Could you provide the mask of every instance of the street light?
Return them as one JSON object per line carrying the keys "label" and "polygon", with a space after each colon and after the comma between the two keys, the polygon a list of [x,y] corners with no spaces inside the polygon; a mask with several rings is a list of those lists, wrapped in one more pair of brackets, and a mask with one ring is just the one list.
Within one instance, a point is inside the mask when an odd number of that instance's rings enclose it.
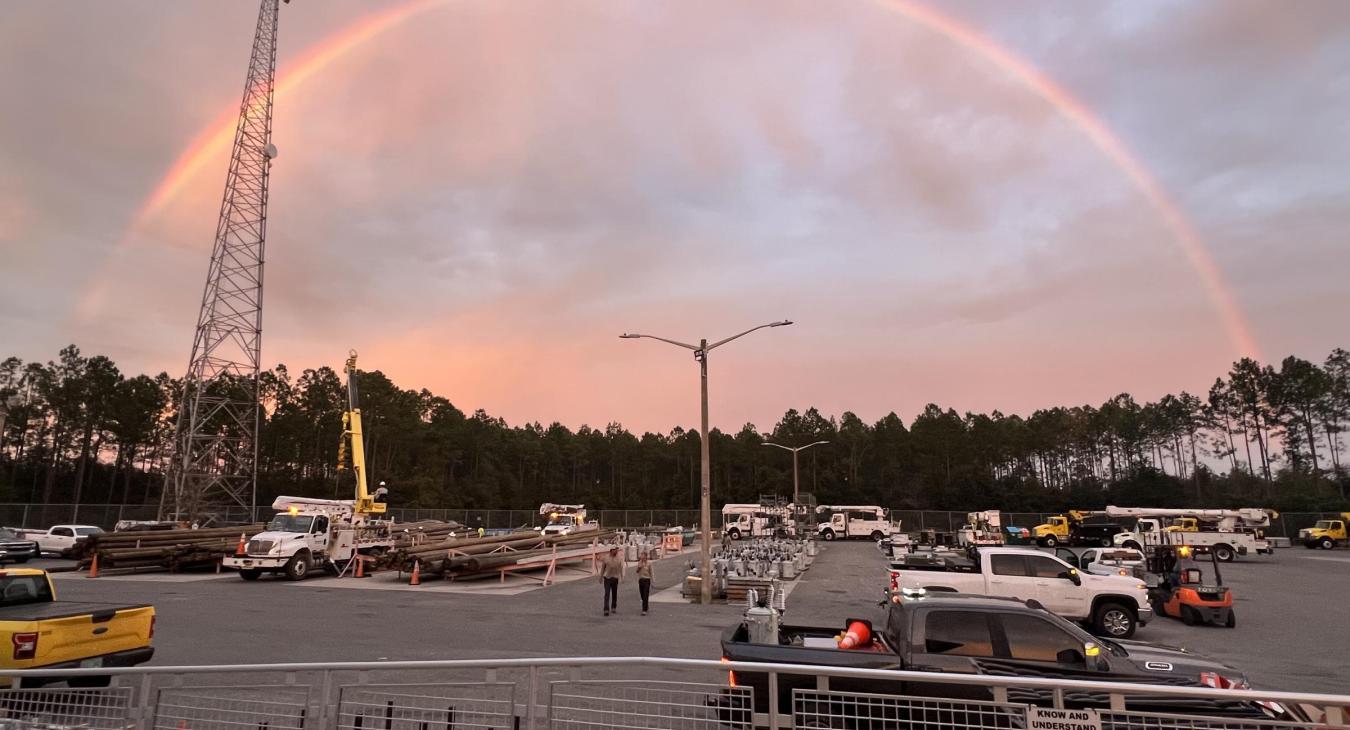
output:
{"label": "street light", "polygon": [[769,442],[765,442],[762,446],[772,446],[792,452],[793,458],[793,506],[799,506],[798,452],[805,450],[817,445],[828,444],[828,440],[822,440],[798,447],[790,447],[779,444]]}
{"label": "street light", "polygon": [[630,339],[647,338],[657,340],[693,351],[695,359],[700,363],[701,379],[701,492],[700,519],[702,579],[700,583],[700,602],[708,605],[711,601],[711,540],[710,469],[708,421],[707,356],[709,351],[760,329],[791,325],[791,320],[783,320],[758,326],[711,344],[702,338],[697,346],[657,336],[632,333],[621,334],[620,338]]}

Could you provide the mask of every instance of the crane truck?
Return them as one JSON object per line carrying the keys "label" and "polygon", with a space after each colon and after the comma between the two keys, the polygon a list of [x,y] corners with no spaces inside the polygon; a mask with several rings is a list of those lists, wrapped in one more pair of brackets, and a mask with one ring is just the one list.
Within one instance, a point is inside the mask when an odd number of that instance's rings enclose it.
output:
{"label": "crane truck", "polygon": [[[1211,509],[1127,508],[1108,506],[1105,511],[1108,516],[1116,518],[1135,518],[1135,523],[1131,529],[1116,535],[1113,539],[1116,546],[1144,551],[1144,547],[1162,545],[1188,545],[1201,552],[1213,551],[1218,561],[1231,562],[1237,555],[1258,554],[1273,554],[1273,548],[1260,531],[1269,526],[1271,518],[1278,513],[1263,508]],[[1173,521],[1192,517],[1196,522],[1176,525],[1181,529],[1169,530]],[[1191,523],[1198,527],[1194,531],[1187,529]]]}
{"label": "crane truck", "polygon": [[1339,515],[1340,519],[1329,519],[1319,520],[1310,528],[1301,529],[1298,534],[1299,540],[1309,549],[1318,548],[1329,549],[1350,544],[1350,536],[1347,532],[1347,525],[1350,525],[1350,511]]}
{"label": "crane truck", "polygon": [[332,500],[281,496],[272,505],[277,512],[264,531],[249,538],[241,550],[222,561],[223,566],[237,569],[242,580],[255,580],[263,573],[284,574],[289,580],[302,580],[320,566],[340,573],[359,555],[377,554],[394,546],[391,523],[382,519],[386,506],[383,489],[373,495],[368,491],[361,415],[356,378],[357,353],[352,350],[346,364],[348,406],[343,415],[343,434],[339,451],[338,472],[346,470],[347,446],[350,441],[351,469],[355,478],[355,500]]}
{"label": "crane truck", "polygon": [[1102,517],[1106,513],[1099,511],[1071,511],[1064,514],[1047,517],[1047,522],[1036,526],[1033,530],[1033,536],[1039,546],[1052,548],[1062,544],[1110,547],[1113,536],[1120,532],[1121,528],[1113,522],[1103,521],[1090,522],[1089,518]]}
{"label": "crane truck", "polygon": [[963,547],[971,545],[984,546],[1001,546],[1006,542],[1002,529],[1001,511],[997,510],[984,510],[986,511],[968,513],[966,523],[958,531],[958,545]]}
{"label": "crane truck", "polygon": [[540,515],[547,517],[548,521],[541,531],[544,536],[556,536],[573,534],[579,532],[599,530],[599,522],[587,519],[587,512],[584,505],[565,505],[550,503],[543,503],[539,510]]}

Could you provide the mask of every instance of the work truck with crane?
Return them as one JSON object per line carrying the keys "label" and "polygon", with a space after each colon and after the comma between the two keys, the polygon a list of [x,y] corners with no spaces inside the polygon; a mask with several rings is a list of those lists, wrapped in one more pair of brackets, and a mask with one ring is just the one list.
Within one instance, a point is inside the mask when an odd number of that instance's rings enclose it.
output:
{"label": "work truck with crane", "polygon": [[1109,547],[1112,543],[1112,537],[1121,531],[1121,527],[1116,523],[1093,518],[1101,518],[1106,513],[1098,511],[1072,511],[1049,517],[1046,522],[1033,528],[1032,535],[1038,545],[1052,548],[1060,545]]}
{"label": "work truck with crane", "polygon": [[541,534],[545,536],[558,536],[599,530],[599,523],[593,520],[589,520],[587,511],[584,505],[566,505],[550,503],[543,503],[539,509],[539,514],[547,519],[547,524],[541,529]]}
{"label": "work truck with crane", "polygon": [[817,535],[822,539],[829,541],[839,539],[862,538],[878,541],[900,532],[900,524],[890,520],[888,511],[884,508],[876,505],[821,505],[816,508],[817,515],[828,515],[828,519],[817,524]]}
{"label": "work truck with crane", "polygon": [[357,383],[356,352],[352,350],[346,364],[348,406],[343,415],[343,435],[340,443],[338,467],[340,473],[347,468],[347,448],[350,441],[351,470],[355,479],[355,500],[332,500],[282,496],[272,504],[277,513],[264,530],[243,542],[234,555],[224,558],[222,566],[237,569],[243,580],[255,580],[264,573],[283,574],[290,580],[302,580],[319,567],[342,573],[358,558],[378,554],[393,547],[392,523],[381,518],[386,511],[385,492],[368,492],[362,424]]}
{"label": "work truck with crane", "polygon": [[1147,552],[1146,548],[1162,545],[1186,545],[1202,553],[1212,551],[1220,562],[1230,562],[1240,555],[1259,554],[1273,554],[1272,544],[1264,538],[1264,530],[1278,513],[1262,508],[1217,509],[1152,508],[1107,506],[1105,514],[1115,519],[1129,518],[1134,520],[1133,527],[1113,537],[1114,545]]}

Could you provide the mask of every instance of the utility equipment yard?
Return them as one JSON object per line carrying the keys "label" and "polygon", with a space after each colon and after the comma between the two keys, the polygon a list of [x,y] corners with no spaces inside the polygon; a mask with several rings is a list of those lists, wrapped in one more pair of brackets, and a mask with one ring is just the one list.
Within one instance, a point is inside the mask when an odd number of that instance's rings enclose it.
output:
{"label": "utility equipment yard", "polygon": [[[231,572],[105,576],[91,580],[82,573],[54,574],[58,593],[62,599],[155,604],[158,614],[153,665],[198,664],[640,655],[717,659],[721,633],[740,619],[743,606],[654,602],[651,616],[639,616],[636,582],[631,572],[620,588],[619,614],[605,619],[600,612],[601,587],[597,578],[576,573],[547,588],[530,581],[504,587],[492,581],[461,584],[435,582],[412,588],[384,573],[368,579],[317,577],[301,582],[272,581],[244,582]],[[1298,548],[1223,565],[1224,581],[1234,589],[1239,623],[1234,629],[1187,625],[1158,616],[1135,636],[1137,640],[1183,647],[1243,669],[1260,688],[1339,693],[1350,687],[1350,668],[1341,659],[1347,606],[1350,602],[1350,556]],[[851,617],[882,619],[878,603],[885,580],[885,559],[871,542],[824,545],[812,568],[796,580],[787,604],[790,622],[830,625]],[[653,594],[678,586],[693,552],[655,562]],[[322,640],[320,632],[340,630],[340,640]]]}

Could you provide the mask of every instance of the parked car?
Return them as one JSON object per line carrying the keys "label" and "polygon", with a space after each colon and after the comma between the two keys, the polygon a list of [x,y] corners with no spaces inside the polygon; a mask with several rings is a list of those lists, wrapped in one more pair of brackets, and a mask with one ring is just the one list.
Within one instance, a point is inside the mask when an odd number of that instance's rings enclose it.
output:
{"label": "parked car", "polygon": [[[982,674],[1158,684],[1246,688],[1248,678],[1238,669],[1184,650],[1139,642],[1099,639],[1030,601],[959,594],[906,591],[887,603],[886,624],[878,630],[865,621],[870,637],[851,649],[840,649],[838,637],[859,620],[851,618],[837,626],[783,626],[764,631],[762,608],[725,632],[720,645],[727,661],[934,672],[938,680],[919,682],[891,679],[830,677],[830,691],[981,700],[993,700],[991,686],[941,682],[941,676]],[[1159,697],[1131,697],[1130,709],[1160,712],[1202,709],[1207,713],[1263,716],[1263,708],[1254,703]],[[734,672],[734,686],[752,686],[756,712],[768,712],[768,673],[739,670]],[[794,689],[815,689],[816,676],[778,673],[780,711],[790,712]],[[1052,690],[1012,689],[1008,691],[1007,702],[1049,705],[1054,701]],[[1065,692],[1064,701],[1071,707],[1103,706],[1108,700],[1104,694]],[[887,717],[884,727],[904,727],[903,718]],[[866,711],[860,703],[849,711]]]}
{"label": "parked car", "polygon": [[7,563],[25,563],[29,560],[39,557],[40,552],[38,544],[31,540],[25,539],[18,531],[11,528],[0,528],[0,564]]}
{"label": "parked car", "polygon": [[1034,549],[1005,547],[974,550],[965,555],[931,561],[905,560],[893,562],[890,567],[891,589],[932,589],[982,595],[1036,600],[1047,609],[1067,619],[1080,622],[1097,634],[1118,639],[1130,638],[1139,626],[1146,625],[1153,615],[1146,584],[1138,578],[1115,575],[1095,575],[1081,571],[1057,557]]}

